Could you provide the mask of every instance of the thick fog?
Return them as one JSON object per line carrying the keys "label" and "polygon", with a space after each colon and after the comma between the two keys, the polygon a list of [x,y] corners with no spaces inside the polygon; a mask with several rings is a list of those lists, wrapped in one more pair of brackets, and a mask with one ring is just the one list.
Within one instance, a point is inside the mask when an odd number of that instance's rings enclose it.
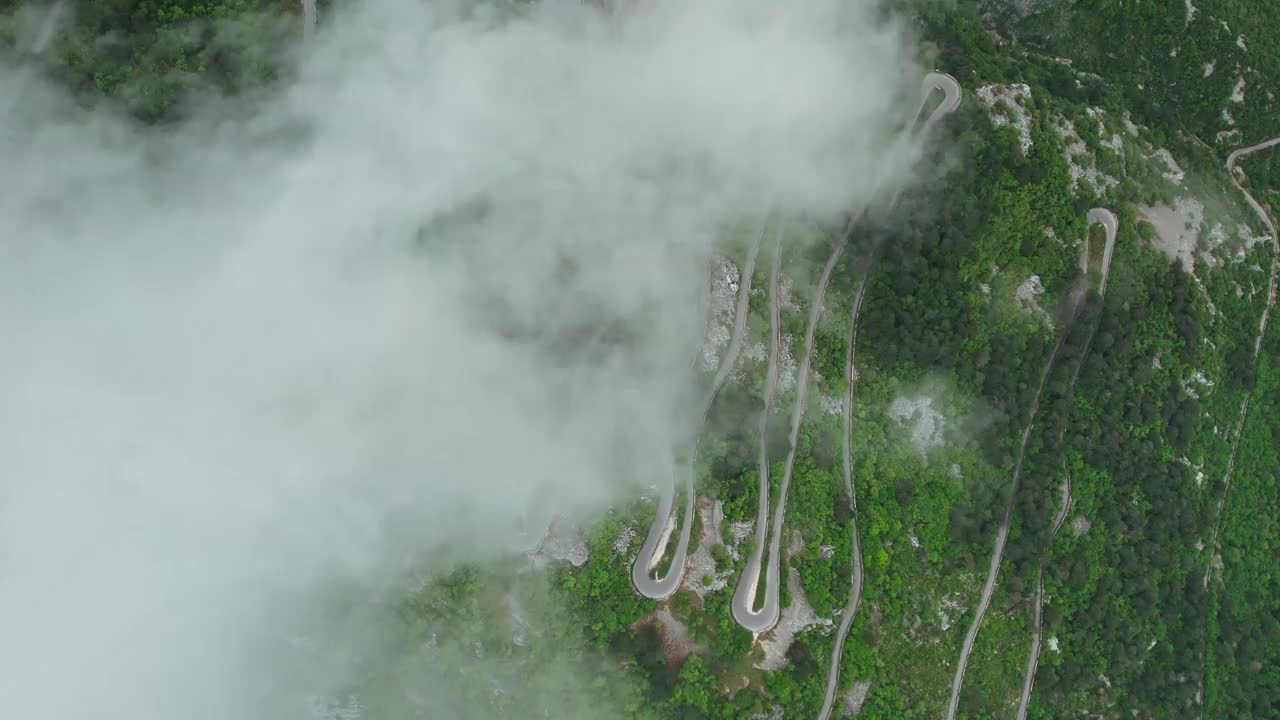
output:
{"label": "thick fog", "polygon": [[140,129],[104,105],[89,113],[15,62],[0,72],[0,323],[0,718],[112,720],[274,718],[287,699],[278,658],[262,649],[317,589],[336,580],[373,587],[409,566],[534,545],[553,513],[583,518],[670,472],[662,463],[688,426],[710,255],[727,223],[761,218],[770,207],[830,220],[868,201],[890,136],[916,101],[919,75],[904,30],[863,1],[637,0],[611,16],[572,1],[500,12],[472,4],[366,0],[331,13],[297,57],[296,77],[264,100],[209,102],[174,128]]}

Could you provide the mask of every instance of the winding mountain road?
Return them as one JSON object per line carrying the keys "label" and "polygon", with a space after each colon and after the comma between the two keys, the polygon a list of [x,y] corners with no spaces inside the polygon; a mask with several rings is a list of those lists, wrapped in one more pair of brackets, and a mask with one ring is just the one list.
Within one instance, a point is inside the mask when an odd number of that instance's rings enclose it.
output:
{"label": "winding mountain road", "polygon": [[[1257,144],[1238,149],[1228,155],[1225,166],[1232,181],[1270,232],[1273,243],[1273,256],[1269,283],[1267,303],[1260,317],[1253,355],[1256,364],[1272,311],[1277,301],[1277,277],[1280,272],[1280,237],[1268,212],[1245,188],[1242,182],[1245,174],[1235,165],[1242,157],[1280,144],[1280,136]],[[1224,477],[1224,491],[1216,506],[1209,543],[1210,553],[1203,576],[1203,586],[1207,589],[1211,573],[1213,557],[1216,551],[1221,514],[1229,491],[1238,449],[1252,395],[1252,387],[1242,401],[1236,425],[1232,447]]]}
{"label": "winding mountain road", "polygon": [[[1101,224],[1106,234],[1106,241],[1103,254],[1101,276],[1098,289],[1100,297],[1105,295],[1118,227],[1118,221],[1116,217],[1110,210],[1103,208],[1094,208],[1088,211],[1087,218],[1090,225]],[[1086,237],[1086,252],[1089,245]]]}
{"label": "winding mountain road", "polygon": [[309,41],[312,37],[314,33],[316,23],[317,15],[315,0],[300,0],[303,12],[303,21],[304,41]]}
{"label": "winding mountain road", "polygon": [[1260,143],[1238,149],[1230,153],[1226,161],[1226,166],[1233,182],[1240,191],[1245,195],[1246,199],[1255,212],[1267,227],[1274,239],[1277,235],[1277,231],[1268,213],[1244,187],[1240,181],[1243,172],[1237,170],[1237,164],[1240,159],[1254,153],[1280,144],[1280,136]]}
{"label": "winding mountain road", "polygon": [[1226,161],[1227,170],[1234,184],[1244,195],[1247,201],[1271,234],[1273,242],[1273,259],[1268,292],[1268,301],[1260,318],[1258,332],[1255,342],[1254,357],[1259,355],[1264,335],[1277,299],[1277,276],[1280,272],[1280,237],[1270,215],[1254,196],[1245,189],[1241,180],[1245,174],[1235,166],[1239,159],[1248,155],[1280,144],[1280,136],[1267,141],[1233,151]]}
{"label": "winding mountain road", "polygon": [[1245,197],[1247,201],[1271,234],[1274,245],[1273,262],[1269,285],[1268,302],[1259,321],[1259,329],[1255,344],[1255,359],[1260,352],[1262,340],[1277,298],[1277,271],[1280,271],[1280,237],[1268,211],[1244,187],[1241,181],[1244,177],[1244,172],[1235,166],[1239,159],[1248,155],[1280,144],[1280,136],[1267,141],[1233,151],[1226,160],[1226,167],[1233,182]]}
{"label": "winding mountain road", "polygon": [[[901,153],[904,147],[908,147],[911,140],[928,135],[933,126],[943,117],[955,111],[959,106],[963,96],[961,87],[954,77],[945,73],[931,72],[926,74],[922,81],[921,98],[906,132],[900,135],[895,143],[895,151],[888,156],[889,164],[894,165],[901,164]],[[917,133],[914,126],[934,90],[942,91],[944,95],[942,102],[931,112]],[[886,212],[891,212],[896,205],[904,189],[903,185],[898,185],[891,199],[886,205]],[[882,185],[892,168],[885,168],[881,172],[876,185]]]}
{"label": "winding mountain road", "polygon": [[795,461],[799,430],[804,409],[815,334],[830,277],[839,258],[848,244],[849,235],[846,231],[837,243],[824,268],[814,292],[805,335],[804,350],[797,373],[796,396],[792,412],[788,451],[779,490],[778,500],[774,509],[768,546],[769,562],[766,574],[764,601],[759,611],[754,610],[755,589],[758,584],[761,547],[753,548],[754,563],[748,563],[734,596],[732,609],[734,617],[743,627],[757,634],[767,631],[776,625],[780,612],[780,559],[786,500]]}
{"label": "winding mountain road", "polygon": [[864,568],[857,522],[856,490],[852,470],[851,447],[853,387],[855,380],[855,351],[857,322],[868,281],[869,270],[864,275],[852,307],[846,359],[846,376],[847,386],[842,409],[842,463],[847,499],[850,504],[852,532],[852,572],[850,597],[844,609],[831,656],[823,705],[818,715],[818,720],[828,720],[834,707],[840,675],[839,670],[844,644],[859,606],[862,592]]}
{"label": "winding mountain road", "polygon": [[[1026,455],[1026,451],[1034,425],[1043,389],[1071,327],[1079,314],[1086,294],[1085,287],[1080,287],[1075,293],[1070,318],[1064,327],[1042,371],[1030,408],[1027,422],[1023,432],[1010,490],[1001,524],[998,530],[987,576],[979,603],[963,644],[960,658],[954,677],[945,720],[954,720],[957,712],[960,692],[973,646],[994,593],[1004,552],[1012,522],[1016,496]],[[1107,234],[1107,242],[1104,251],[1104,270],[1099,282],[1100,289],[1105,289],[1118,223],[1110,211],[1098,208],[1088,213],[1089,223],[1102,223]]]}
{"label": "winding mountain road", "polygon": [[650,574],[658,565],[663,555],[669,538],[667,527],[671,518],[677,482],[673,476],[670,482],[664,483],[655,519],[632,566],[632,581],[639,594],[652,599],[661,600],[670,597],[678,588],[683,577],[691,531],[694,503],[692,476],[694,471],[690,469],[685,475],[685,506],[675,553],[667,573],[661,578],[653,578]]}
{"label": "winding mountain road", "polygon": [[[840,677],[839,668],[844,644],[860,604],[864,570],[857,520],[856,490],[853,477],[851,453],[853,391],[855,380],[855,351],[857,324],[871,269],[873,265],[876,252],[863,275],[852,307],[846,357],[846,390],[842,407],[842,465],[847,497],[851,512],[852,538],[852,572],[850,597],[843,611],[831,656],[823,705],[818,715],[818,720],[829,720],[834,707]],[[924,79],[921,101],[913,117],[916,122],[933,90],[941,90],[944,94],[943,102],[930,114],[920,132],[920,136],[926,136],[937,121],[958,108],[962,96],[959,84],[951,75],[930,72]],[[891,200],[888,211],[892,212],[901,194],[900,187]],[[852,224],[845,233],[849,236],[853,230]]]}
{"label": "winding mountain road", "polygon": [[[1027,713],[1042,644],[1042,614],[1044,587],[1044,567],[1042,563],[1038,571],[1038,582],[1035,602],[1033,642],[1029,654],[1019,704],[1016,714],[1016,720],[1025,720]],[[1073,503],[1070,493],[1070,479],[1069,470],[1064,462],[1065,479],[1061,506],[1054,522],[1050,537],[1050,542],[1057,535]]]}
{"label": "winding mountain road", "polygon": [[735,322],[731,339],[703,404],[703,415],[707,412],[720,388],[734,369],[744,339],[753,275],[759,248],[769,225],[767,217],[749,251],[747,260],[740,274],[739,290],[735,312]]}
{"label": "winding mountain road", "polygon": [[[53,40],[59,23],[65,10],[66,0],[56,0],[49,9],[40,25],[30,45],[24,52],[20,53],[20,59],[31,60],[39,58]],[[6,114],[10,112],[24,94],[31,77],[31,68],[29,62],[23,62],[19,67],[14,91],[10,95],[4,109]]]}
{"label": "winding mountain road", "polygon": [[[1044,563],[1040,564],[1038,571],[1038,583],[1035,602],[1033,642],[1029,653],[1016,719],[1025,720],[1027,713],[1042,644],[1042,620]],[[1104,298],[1119,223],[1112,211],[1102,208],[1093,208],[1088,213],[1088,225],[1101,224],[1106,234],[1106,240],[1103,252],[1101,274],[1098,284],[1100,303]],[[1059,512],[1055,518],[1049,539],[1050,544],[1059,531],[1073,503],[1070,472],[1064,459],[1064,480]],[[1093,323],[1068,386],[1068,393],[1073,393],[1099,324],[1100,318]],[[1089,240],[1086,235],[1083,257],[1083,266],[1087,270],[1089,255]]]}
{"label": "winding mountain road", "polygon": [[[755,546],[736,588],[732,608],[733,617],[744,628],[756,634],[772,630],[780,616],[781,545],[785,515],[785,506],[797,450],[799,430],[804,410],[816,329],[832,272],[847,245],[860,213],[855,213],[827,260],[814,292],[807,324],[803,353],[797,374],[796,396],[792,413],[788,452],[779,489],[779,495],[769,528],[768,565],[765,571],[765,597],[759,611],[755,607],[763,554],[766,550],[762,545],[765,529],[761,520],[767,519],[768,499],[768,470],[762,454],[761,485],[762,512],[758,515]],[[933,89],[942,89],[945,99],[930,115],[921,132],[926,132],[941,117],[958,107],[960,96],[959,84],[949,74],[929,73],[923,81],[925,91],[916,112],[917,118]],[[885,159],[891,162],[897,159],[896,153],[890,153]],[[900,194],[900,188],[889,203],[895,205]],[[887,172],[881,171],[879,180],[883,180]]]}
{"label": "winding mountain road", "polygon": [[1011,489],[1004,516],[998,530],[986,580],[979,603],[963,644],[960,658],[953,681],[948,707],[945,718],[951,720],[955,718],[965,671],[978,633],[993,596],[1005,547],[1012,522],[1013,502],[1019,483],[1027,446],[1029,441],[1043,388],[1065,337],[1065,333],[1060,337],[1043,369],[1031,406],[1030,418],[1023,432]]}
{"label": "winding mountain road", "polygon": [[[766,441],[769,416],[777,383],[777,362],[779,350],[780,308],[778,292],[781,258],[781,234],[775,244],[770,276],[770,351],[766,377],[764,405],[759,422],[759,461],[758,510],[754,531],[753,547],[734,593],[731,609],[735,621],[745,628],[757,633],[772,627],[777,621],[778,611],[775,600],[772,619],[765,615],[768,605],[757,612],[755,605],[768,526],[770,473]],[[771,587],[776,599],[779,579],[771,564],[765,579],[767,598]]]}
{"label": "winding mountain road", "polygon": [[66,0],[57,0],[50,9],[43,22],[30,50],[32,54],[37,56],[42,54],[52,40],[65,8]]}
{"label": "winding mountain road", "polygon": [[[685,506],[676,546],[670,567],[662,578],[655,578],[651,575],[665,553],[671,535],[667,528],[671,519],[676,490],[677,479],[673,477],[670,482],[664,484],[655,516],[640,550],[632,566],[632,581],[638,593],[648,598],[658,600],[666,599],[676,592],[683,578],[688,552],[695,503],[694,488],[697,446],[696,441],[688,468],[684,475]],[[753,273],[758,250],[768,226],[768,218],[750,249],[739,287],[735,311],[734,331],[728,348],[702,404],[700,418],[704,420],[716,395],[736,363],[744,335]]]}

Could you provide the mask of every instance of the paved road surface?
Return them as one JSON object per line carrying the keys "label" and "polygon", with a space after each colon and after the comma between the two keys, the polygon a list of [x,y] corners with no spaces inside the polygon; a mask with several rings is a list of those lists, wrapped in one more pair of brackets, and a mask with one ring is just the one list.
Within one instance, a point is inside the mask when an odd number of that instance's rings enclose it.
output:
{"label": "paved road surface", "polygon": [[[676,547],[669,570],[662,578],[655,579],[650,574],[665,553],[670,538],[666,531],[674,504],[676,478],[664,484],[656,513],[645,540],[632,566],[632,582],[638,592],[645,597],[659,600],[668,598],[678,590],[684,574],[695,504],[694,487],[697,444],[684,472],[685,507]],[[719,389],[735,364],[745,330],[752,276],[759,245],[768,226],[767,220],[750,251],[739,287],[733,335],[729,348],[722,360],[711,387],[703,402],[701,417],[705,417]]]}
{"label": "paved road surface", "polygon": [[758,251],[768,227],[767,217],[749,251],[747,261],[740,274],[740,279],[732,338],[703,404],[703,415],[708,411],[718,391],[734,368],[742,345],[745,332],[752,281]]}
{"label": "paved road surface", "polygon": [[[1035,602],[1033,643],[1028,658],[1016,720],[1025,720],[1034,683],[1042,641],[1043,563],[1038,572],[1038,585]],[[1106,240],[1103,253],[1101,276],[1099,282],[1099,297],[1104,298],[1118,227],[1118,223],[1113,213],[1105,208],[1093,208],[1088,213],[1089,224],[1102,224],[1106,233]],[[1070,474],[1064,460],[1064,483],[1059,512],[1055,518],[1049,541],[1056,537],[1072,505]],[[1068,392],[1073,392],[1100,322],[1096,318],[1071,378]],[[1087,236],[1084,251],[1084,268],[1088,265],[1089,242]]]}
{"label": "paved road surface", "polygon": [[[766,439],[769,415],[777,383],[777,361],[779,349],[780,311],[778,291],[781,257],[781,233],[775,244],[770,276],[770,352],[766,378],[764,404],[759,423],[759,499],[753,546],[735,591],[731,609],[735,621],[745,628],[755,633],[762,632],[776,624],[778,617],[777,598],[779,579],[772,562],[765,577],[766,599],[765,607],[758,611],[755,607],[768,528],[768,521],[770,473]],[[771,617],[766,613],[771,609],[767,599],[772,593],[775,599]]]}
{"label": "paved road surface", "polygon": [[785,504],[795,460],[799,429],[803,413],[816,329],[831,274],[848,241],[849,235],[845,232],[837,243],[822,272],[812,299],[805,337],[804,350],[797,373],[796,396],[792,413],[788,452],[770,530],[768,552],[769,563],[766,573],[765,599],[758,613],[753,607],[760,566],[759,554],[762,550],[758,544],[754,551],[755,563],[749,563],[740,580],[733,602],[733,615],[740,625],[754,633],[766,632],[776,624],[780,614],[780,561],[783,524],[785,516]]}
{"label": "paved road surface", "polygon": [[[756,619],[773,618],[762,630],[761,623],[754,621],[744,627],[754,632],[764,632],[775,625],[780,614],[780,594],[778,590],[781,576],[780,558],[783,552],[782,543],[786,501],[793,470],[798,444],[798,435],[804,411],[816,330],[823,306],[826,291],[834,268],[848,243],[849,233],[845,232],[837,243],[826,264],[820,277],[812,299],[804,343],[804,352],[797,371],[796,395],[792,413],[789,437],[789,446],[779,490],[779,497],[774,511],[770,535],[768,571],[765,602]],[[735,594],[735,606],[739,599]]]}
{"label": "paved road surface", "polygon": [[1254,145],[1238,149],[1230,153],[1226,161],[1226,167],[1233,181],[1245,196],[1247,200],[1255,212],[1267,227],[1273,238],[1277,237],[1277,231],[1269,215],[1256,199],[1242,187],[1240,179],[1243,173],[1238,173],[1236,166],[1238,160],[1248,155],[1280,144],[1280,136]]}
{"label": "paved road surface", "polygon": [[33,55],[41,55],[52,40],[65,7],[65,0],[57,0],[50,9],[30,49]]}
{"label": "paved road surface", "polygon": [[[692,477],[694,470],[691,466],[687,472],[681,472],[685,478],[685,506],[675,553],[667,573],[662,578],[654,579],[649,573],[657,566],[669,540],[666,530],[672,511],[677,481],[675,477],[663,484],[657,512],[643,545],[632,566],[632,580],[638,592],[648,598],[661,600],[670,597],[678,588],[683,577],[691,530],[694,507],[694,498]],[[672,462],[673,474],[680,471]]]}
{"label": "paved road surface", "polygon": [[[1015,720],[1025,720],[1027,713],[1042,644],[1042,615],[1044,584],[1043,578],[1044,568],[1043,563],[1038,571],[1038,585],[1035,598],[1034,627],[1033,641],[1028,658],[1020,700]],[[1072,504],[1069,470],[1066,470],[1060,509],[1055,519],[1050,538],[1050,543],[1061,528]]]}
{"label": "paved road surface", "polygon": [[[1003,554],[1011,526],[1015,500],[1025,459],[1026,450],[1035,421],[1042,392],[1058,355],[1070,330],[1071,325],[1078,316],[1085,296],[1084,288],[1080,288],[1075,294],[1073,308],[1068,322],[1059,334],[1059,338],[1042,371],[1031,405],[1026,425],[1022,437],[1013,476],[1011,489],[1001,524],[998,530],[987,577],[979,603],[963,644],[960,658],[954,677],[947,711],[945,716],[946,720],[954,720],[958,708],[959,696],[968,662],[975,641],[995,590]],[[1107,242],[1104,251],[1104,270],[1099,283],[1100,289],[1104,289],[1118,226],[1112,213],[1103,209],[1094,209],[1089,212],[1090,225],[1095,222],[1102,223],[1107,233]]]}
{"label": "paved road surface", "polygon": [[[1105,295],[1109,273],[1118,227],[1117,217],[1110,210],[1103,208],[1094,208],[1088,211],[1088,224],[1102,224],[1106,233],[1106,240],[1102,262],[1102,273],[1098,290],[1100,295]],[[1086,237],[1086,249],[1089,244]]]}
{"label": "paved road surface", "polygon": [[[958,108],[962,98],[962,90],[956,78],[944,73],[930,72],[923,78],[920,102],[913,116],[909,131],[899,136],[895,143],[895,149],[888,156],[889,162],[895,165],[901,163],[901,155],[907,144],[913,139],[926,136],[938,121]],[[929,98],[935,90],[941,90],[944,94],[943,100],[929,115],[917,133],[911,132]],[[896,205],[903,190],[900,184],[886,207],[891,210]],[[883,184],[890,169],[890,167],[881,172],[878,184]]]}
{"label": "paved road surface", "polygon": [[1259,321],[1259,330],[1255,343],[1255,358],[1259,354],[1262,340],[1269,320],[1270,314],[1276,302],[1277,288],[1277,271],[1280,267],[1280,235],[1265,208],[1243,187],[1241,180],[1245,174],[1235,166],[1239,159],[1248,155],[1280,144],[1280,136],[1267,141],[1232,151],[1226,161],[1226,167],[1233,182],[1244,195],[1247,201],[1267,228],[1272,237],[1275,252],[1269,286],[1268,303]]}
{"label": "paved road surface", "polygon": [[[843,611],[831,657],[823,706],[817,720],[828,720],[834,707],[839,681],[839,669],[844,643],[860,604],[864,571],[857,520],[856,493],[852,472],[851,449],[853,390],[855,376],[855,349],[857,324],[867,285],[872,262],[862,278],[852,307],[846,357],[846,391],[842,408],[843,441],[842,446],[843,470],[847,496],[851,509],[852,539],[852,562],[853,568],[850,597]],[[943,101],[926,120],[918,136],[926,136],[934,124],[942,117],[954,111],[959,105],[962,96],[959,84],[952,76],[939,73],[929,73],[924,79],[921,101],[913,117],[916,122],[933,90],[941,90],[944,94]],[[894,195],[889,207],[891,213],[900,195],[900,188]]]}
{"label": "paved road surface", "polygon": [[1044,367],[1031,406],[1030,418],[1023,432],[1011,490],[1004,517],[998,530],[986,580],[978,606],[965,638],[953,682],[945,720],[954,720],[958,706],[960,692],[968,661],[981,624],[993,596],[1012,519],[1013,502],[1019,482],[1025,455],[1042,391],[1066,332],[1066,327]]}
{"label": "paved road surface", "polygon": [[[20,60],[37,58],[44,53],[54,36],[66,6],[66,0],[57,0],[49,9],[36,34],[31,44],[20,56]],[[16,105],[24,94],[31,77],[31,68],[29,62],[22,62],[17,72],[18,74],[13,91],[4,105],[4,111],[6,115]]]}
{"label": "paved road surface", "polygon": [[[1269,283],[1268,300],[1260,318],[1254,353],[1255,363],[1259,354],[1270,316],[1277,299],[1277,276],[1280,272],[1280,235],[1266,210],[1243,186],[1241,180],[1245,174],[1235,166],[1239,159],[1252,153],[1275,146],[1280,144],[1280,136],[1267,141],[1232,151],[1225,162],[1231,179],[1266,226],[1272,237],[1274,253]],[[1237,452],[1252,394],[1252,388],[1242,402],[1236,426],[1232,448],[1224,476],[1225,489],[1215,508],[1210,541],[1207,545],[1210,549],[1210,557],[1203,576],[1203,585],[1207,589],[1211,573],[1213,555],[1216,551],[1219,521],[1230,486]]]}

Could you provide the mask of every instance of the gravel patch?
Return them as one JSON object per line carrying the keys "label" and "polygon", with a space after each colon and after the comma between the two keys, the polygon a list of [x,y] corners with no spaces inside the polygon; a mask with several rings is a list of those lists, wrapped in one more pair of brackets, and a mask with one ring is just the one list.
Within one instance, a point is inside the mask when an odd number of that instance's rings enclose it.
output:
{"label": "gravel patch", "polygon": [[741,560],[739,549],[746,538],[750,537],[754,531],[755,521],[745,521],[743,522],[735,522],[730,524],[730,532],[731,542],[728,548],[731,557],[736,561]]}
{"label": "gravel patch", "polygon": [[1236,235],[1242,242],[1242,247],[1237,250],[1236,258],[1240,260],[1243,260],[1247,252],[1251,251],[1257,244],[1270,242],[1270,236],[1264,232],[1260,234],[1254,234],[1251,228],[1247,225],[1243,223],[1237,223]]}
{"label": "gravel patch", "polygon": [[588,548],[577,526],[563,526],[557,522],[552,524],[538,551],[539,555],[553,561],[566,561],[576,568],[583,565],[589,558]]}
{"label": "gravel patch", "polygon": [[1119,185],[1119,181],[1097,169],[1095,159],[1078,133],[1073,122],[1069,120],[1060,120],[1057,129],[1065,144],[1064,155],[1070,167],[1073,195],[1077,192],[1081,181],[1087,181],[1096,195],[1101,196],[1110,189]]}
{"label": "gravel patch", "polygon": [[1072,521],[1072,531],[1075,536],[1080,536],[1087,533],[1091,528],[1091,522],[1084,515],[1077,515]]}
{"label": "gravel patch", "polygon": [[622,555],[628,552],[633,541],[639,533],[633,528],[627,525],[619,534],[615,539],[612,544],[613,551],[615,556]]}
{"label": "gravel patch", "polygon": [[778,391],[785,392],[796,386],[798,374],[798,366],[794,354],[794,339],[792,335],[786,334],[780,337],[778,352]]}
{"label": "gravel patch", "polygon": [[707,593],[721,590],[727,587],[732,572],[732,568],[717,572],[717,564],[711,550],[717,545],[721,545],[721,527],[723,520],[723,502],[700,497],[695,508],[703,528],[696,549],[688,556],[685,575],[681,586],[704,598]]}
{"label": "gravel patch", "polygon": [[1243,103],[1245,99],[1246,80],[1243,75],[1238,78],[1231,95],[1230,100],[1234,103]]}
{"label": "gravel patch", "polygon": [[1051,315],[1039,305],[1039,299],[1045,292],[1041,279],[1038,275],[1031,275],[1015,289],[1015,297],[1022,311],[1027,315],[1037,317],[1043,321],[1051,331],[1054,326]]}
{"label": "gravel patch", "polygon": [[1193,269],[1199,233],[1204,221],[1204,204],[1192,198],[1178,198],[1173,207],[1163,205],[1149,206],[1140,204],[1138,208],[1142,217],[1154,226],[1157,234],[1156,247],[1170,259],[1179,261],[1186,272],[1191,273]]}
{"label": "gravel patch", "polygon": [[741,274],[737,265],[730,260],[722,258],[718,267],[712,278],[709,315],[702,351],[702,363],[704,370],[713,371],[719,366],[720,354],[731,339],[731,330],[735,317],[737,296]]}
{"label": "gravel patch", "polygon": [[[1183,382],[1183,389],[1186,394],[1194,398],[1199,398],[1201,390],[1206,391],[1211,390],[1214,386],[1214,382],[1205,376],[1202,371],[1198,370]],[[1193,386],[1200,386],[1198,388]]]}
{"label": "gravel patch", "polygon": [[783,707],[774,705],[767,714],[762,712],[753,714],[748,716],[747,720],[782,720],[784,717]]}
{"label": "gravel patch", "polygon": [[1139,135],[1139,126],[1135,124],[1132,120],[1130,113],[1127,110],[1122,117],[1122,121],[1126,129],[1131,136],[1136,137]]}
{"label": "gravel patch", "polygon": [[866,680],[856,680],[852,684],[849,690],[842,696],[844,701],[844,709],[842,713],[842,717],[853,717],[859,715],[873,682]]}
{"label": "gravel patch", "polygon": [[652,616],[669,663],[678,663],[694,653],[702,654],[708,651],[706,647],[693,641],[690,635],[688,627],[671,613],[667,607],[663,606],[653,612]]}
{"label": "gravel patch", "polygon": [[1112,133],[1109,137],[1104,120],[1106,113],[1102,108],[1096,107],[1090,107],[1086,109],[1086,114],[1096,122],[1101,145],[1113,151],[1123,154],[1124,150],[1124,145],[1123,140],[1119,133]]}
{"label": "gravel patch", "polygon": [[841,415],[843,407],[843,399],[824,395],[820,397],[820,405],[823,412],[828,415],[837,416]]}
{"label": "gravel patch", "polygon": [[1242,141],[1242,132],[1238,129],[1230,129],[1220,131],[1215,134],[1215,144],[1222,145],[1239,145]]}
{"label": "gravel patch", "polygon": [[935,408],[933,399],[922,395],[912,397],[900,396],[894,399],[889,408],[890,417],[903,427],[910,427],[912,444],[923,455],[935,447],[940,447],[944,444],[943,433],[945,426],[945,417]]}
{"label": "gravel patch", "polygon": [[789,311],[798,312],[801,310],[801,306],[796,300],[794,296],[793,283],[790,277],[782,275],[779,280],[778,292],[779,294],[779,304],[781,308]]}
{"label": "gravel patch", "polygon": [[993,125],[1014,127],[1018,132],[1020,147],[1024,156],[1028,154],[1032,146],[1030,119],[1026,106],[1031,100],[1031,88],[1026,84],[1016,84],[1006,85],[994,84],[978,88],[976,94],[980,101],[992,110],[990,117]]}
{"label": "gravel patch", "polygon": [[952,595],[941,599],[936,614],[941,628],[944,632],[950,629],[956,620],[958,619],[966,612],[967,608],[960,603],[956,596]]}
{"label": "gravel patch", "polygon": [[763,659],[754,666],[758,669],[772,671],[780,669],[786,665],[786,655],[797,634],[816,627],[833,627],[832,619],[819,617],[808,602],[799,579],[799,573],[788,567],[788,587],[792,604],[782,610],[777,626],[761,638],[760,643],[764,653]]}
{"label": "gravel patch", "polygon": [[1160,148],[1155,151],[1154,157],[1162,161],[1167,166],[1167,172],[1162,174],[1165,179],[1171,183],[1177,185],[1181,185],[1185,177],[1185,173],[1167,149]]}

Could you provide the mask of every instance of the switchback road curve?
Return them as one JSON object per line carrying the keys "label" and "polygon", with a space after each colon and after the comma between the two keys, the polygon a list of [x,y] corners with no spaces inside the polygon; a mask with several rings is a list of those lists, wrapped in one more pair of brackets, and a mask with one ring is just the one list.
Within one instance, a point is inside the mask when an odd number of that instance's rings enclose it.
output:
{"label": "switchback road curve", "polygon": [[[1280,136],[1254,145],[1238,149],[1230,153],[1226,161],[1226,168],[1231,179],[1269,231],[1273,242],[1273,257],[1266,305],[1260,317],[1253,356],[1256,362],[1271,314],[1277,299],[1277,276],[1280,272],[1280,238],[1268,212],[1244,187],[1242,182],[1243,174],[1236,166],[1239,159],[1248,155],[1280,144]],[[1212,559],[1217,547],[1219,522],[1230,487],[1237,452],[1252,394],[1251,388],[1242,402],[1235,430],[1232,448],[1224,475],[1224,491],[1215,509],[1210,540],[1207,546],[1210,550],[1210,557],[1203,576],[1203,584],[1207,589],[1211,573]]]}
{"label": "switchback road curve", "polygon": [[[1043,562],[1039,568],[1033,625],[1033,641],[1024,675],[1022,690],[1015,720],[1025,720],[1027,713],[1042,644],[1042,612],[1044,588],[1043,575],[1044,569]],[[1098,285],[1100,305],[1104,298],[1119,223],[1112,211],[1102,208],[1093,208],[1088,213],[1088,225],[1101,224],[1104,228],[1106,240],[1101,261],[1101,274]],[[1049,537],[1050,544],[1059,531],[1073,503],[1069,468],[1064,460],[1064,483],[1060,506]],[[1100,322],[1100,317],[1095,319],[1069,384],[1069,392],[1073,392]],[[1087,272],[1089,256],[1089,239],[1086,235],[1083,267]]]}
{"label": "switchback road curve", "polygon": [[[964,676],[973,646],[994,593],[1005,547],[1011,527],[1017,492],[1026,455],[1027,448],[1037,415],[1042,392],[1058,355],[1071,328],[1081,309],[1086,294],[1082,286],[1075,292],[1069,320],[1059,333],[1059,337],[1043,369],[1029,410],[1027,422],[1023,432],[1004,515],[997,534],[987,576],[977,609],[966,635],[954,677],[945,720],[955,720]],[[1096,209],[1089,212],[1089,223],[1101,223],[1107,233],[1108,241],[1103,260],[1108,267],[1118,226],[1113,215],[1108,210]],[[1105,289],[1106,271],[1100,281],[1100,288]]]}
{"label": "switchback road curve", "polygon": [[754,531],[752,550],[736,587],[731,609],[735,621],[754,633],[762,632],[772,627],[778,620],[776,602],[772,619],[767,616],[769,591],[772,586],[775,599],[778,591],[778,577],[772,570],[766,574],[766,607],[757,612],[754,607],[758,589],[763,553],[767,536],[768,522],[770,472],[766,441],[769,416],[777,383],[777,363],[779,347],[780,310],[778,292],[781,258],[781,233],[775,244],[770,274],[770,347],[766,378],[764,405],[759,419],[758,482],[758,511]]}
{"label": "switchback road curve", "polygon": [[[684,471],[685,506],[676,546],[670,567],[662,578],[654,578],[650,574],[659,564],[670,538],[666,528],[671,519],[677,481],[674,477],[663,485],[656,514],[640,550],[632,566],[632,583],[640,594],[651,599],[660,600],[668,598],[678,590],[684,574],[695,504],[694,489],[697,447],[695,439],[693,452]],[[768,216],[750,249],[741,277],[736,304],[733,336],[710,387],[703,400],[699,417],[704,419],[716,395],[736,363],[743,339],[755,264],[759,248],[769,224]],[[782,230],[778,225],[779,243]],[[777,361],[771,355],[771,362]]]}
{"label": "switchback road curve", "polygon": [[[847,497],[850,504],[852,532],[852,564],[853,568],[849,601],[844,608],[831,656],[823,705],[818,715],[818,720],[829,720],[834,706],[840,678],[839,670],[844,644],[860,604],[864,572],[857,521],[856,489],[853,476],[851,455],[853,390],[855,378],[855,349],[857,324],[871,270],[874,266],[874,256],[861,280],[852,308],[846,356],[846,391],[842,407],[842,465]],[[927,118],[920,132],[920,137],[926,137],[935,123],[958,108],[962,96],[959,84],[952,76],[940,73],[929,73],[924,80],[921,101],[912,119],[916,122],[933,90],[941,90],[944,94],[944,100]],[[900,190],[895,193],[888,209],[892,212],[900,195]]]}

